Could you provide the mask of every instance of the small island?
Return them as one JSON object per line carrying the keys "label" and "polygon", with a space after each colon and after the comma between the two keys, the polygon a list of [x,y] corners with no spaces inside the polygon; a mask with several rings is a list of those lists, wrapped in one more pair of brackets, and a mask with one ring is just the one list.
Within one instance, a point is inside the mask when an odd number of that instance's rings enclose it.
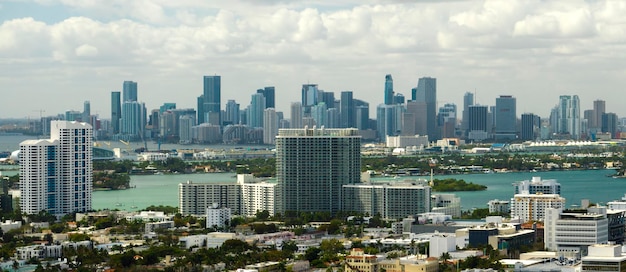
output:
{"label": "small island", "polygon": [[435,192],[445,192],[468,191],[479,191],[486,190],[487,186],[472,183],[468,183],[463,180],[451,179],[434,179],[432,189]]}
{"label": "small island", "polygon": [[94,171],[93,178],[93,189],[97,191],[114,190],[122,190],[130,188],[130,177],[128,174],[120,173],[115,173],[111,171],[97,171],[99,172]]}

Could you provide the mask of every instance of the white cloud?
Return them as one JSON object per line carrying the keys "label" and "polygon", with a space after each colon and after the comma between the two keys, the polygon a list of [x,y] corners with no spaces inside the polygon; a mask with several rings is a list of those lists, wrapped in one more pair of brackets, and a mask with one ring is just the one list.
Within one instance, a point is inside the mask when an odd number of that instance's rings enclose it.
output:
{"label": "white cloud", "polygon": [[[447,100],[460,101],[463,92],[474,88],[487,90],[493,98],[503,90],[521,96],[539,91],[523,89],[527,81],[551,81],[568,82],[550,86],[556,92],[583,90],[586,83],[581,81],[602,67],[610,67],[615,75],[622,75],[626,35],[626,4],[619,1],[474,1],[352,1],[320,4],[315,1],[253,1],[237,0],[219,4],[211,1],[123,0],[47,0],[46,4],[63,4],[82,15],[49,24],[29,17],[0,23],[0,68],[11,71],[0,77],[0,87],[22,80],[21,74],[37,75],[40,81],[50,77],[66,78],[77,84],[110,84],[129,79],[148,81],[141,84],[157,95],[146,97],[150,108],[168,99],[193,107],[194,97],[200,93],[199,78],[206,73],[223,74],[224,98],[235,98],[245,105],[251,92],[261,85],[276,84],[284,103],[298,100],[298,85],[310,81],[319,83],[322,88],[335,91],[350,89],[358,91],[354,96],[368,100],[373,107],[381,101],[382,76],[393,73],[398,91],[408,96],[418,77],[426,75],[439,77],[440,92]],[[185,90],[172,97],[168,84]],[[538,108],[546,108],[554,102],[547,98]],[[24,65],[17,67],[9,66],[18,61]],[[620,82],[621,77],[603,80]],[[106,96],[106,89],[96,95]]]}
{"label": "white cloud", "polygon": [[95,47],[88,44],[83,44],[75,49],[75,55],[79,57],[93,57],[98,55],[98,49]]}

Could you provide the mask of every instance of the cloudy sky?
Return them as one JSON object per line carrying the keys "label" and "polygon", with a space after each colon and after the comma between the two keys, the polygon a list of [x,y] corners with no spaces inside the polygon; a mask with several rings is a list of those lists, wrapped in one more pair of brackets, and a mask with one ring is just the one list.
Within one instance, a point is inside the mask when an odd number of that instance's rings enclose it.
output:
{"label": "cloudy sky", "polygon": [[421,76],[437,77],[437,94],[439,103],[455,103],[461,107],[464,92],[475,92],[479,104],[493,105],[498,95],[514,95],[517,99],[517,113],[532,112],[545,117],[563,94],[580,95],[582,109],[591,109],[593,99],[606,100],[607,111],[626,117],[624,86],[626,82],[626,1],[524,1],[324,0],[219,0],[1,0],[0,5],[0,117],[38,117],[42,109],[44,115],[52,115],[69,110],[82,110],[83,101],[90,100],[92,112],[110,119],[110,92],[121,90],[123,80],[137,81],[139,97],[151,110],[166,102],[176,102],[179,108],[195,107],[195,100],[202,92],[202,75],[222,75],[222,105],[229,99],[235,99],[244,107],[250,103],[250,95],[262,86],[276,86],[277,108],[289,114],[289,102],[300,100],[300,88],[303,83],[316,83],[325,91],[353,91],[355,97],[370,102],[371,108],[383,102],[384,74],[393,74],[395,91],[410,97],[410,90]]}

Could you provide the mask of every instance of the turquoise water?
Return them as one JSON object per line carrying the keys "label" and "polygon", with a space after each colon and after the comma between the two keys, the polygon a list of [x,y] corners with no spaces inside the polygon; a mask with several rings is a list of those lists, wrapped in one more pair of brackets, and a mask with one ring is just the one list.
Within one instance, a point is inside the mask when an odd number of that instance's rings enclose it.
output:
{"label": "turquoise water", "polygon": [[487,202],[492,199],[509,200],[513,196],[514,190],[512,183],[518,181],[531,179],[534,176],[538,176],[544,179],[556,179],[561,185],[561,196],[565,198],[567,206],[576,205],[580,205],[581,199],[588,199],[593,203],[599,203],[604,204],[609,201],[620,199],[626,192],[626,179],[606,177],[607,175],[614,174],[615,170],[587,170],[583,171],[556,171],[528,173],[530,172],[483,174],[459,175],[444,176],[447,178],[452,178],[463,179],[468,182],[484,185],[488,187],[486,191],[466,192],[457,192],[456,195],[460,197],[463,209],[466,210],[473,208],[483,208],[487,207]]}
{"label": "turquoise water", "polygon": [[[614,179],[606,176],[615,172],[611,170],[589,170],[587,171],[562,171],[527,173],[483,174],[436,176],[434,178],[455,178],[488,186],[487,190],[474,192],[455,192],[457,196],[461,197],[462,206],[465,211],[474,208],[486,208],[488,201],[492,199],[509,200],[513,195],[513,182],[530,179],[534,176],[539,176],[543,179],[556,179],[561,185],[562,196],[566,198],[567,207],[573,204],[579,205],[582,199],[588,199],[592,202],[604,204],[609,201],[619,199],[626,193],[626,179]],[[178,184],[190,180],[197,183],[206,182],[224,182],[236,180],[233,173],[213,173],[209,174],[161,175],[131,176],[131,186],[137,186],[131,189],[118,191],[95,191],[93,197],[93,209],[115,209],[132,210],[141,209],[151,205],[161,205],[178,206]]]}
{"label": "turquoise water", "polygon": [[161,175],[132,175],[130,185],[135,187],[130,189],[113,191],[94,191],[92,206],[94,210],[105,209],[136,210],[140,210],[152,205],[164,205],[178,207],[178,184],[186,182],[190,180],[195,183],[236,181],[233,173],[209,173],[205,174],[183,174]]}

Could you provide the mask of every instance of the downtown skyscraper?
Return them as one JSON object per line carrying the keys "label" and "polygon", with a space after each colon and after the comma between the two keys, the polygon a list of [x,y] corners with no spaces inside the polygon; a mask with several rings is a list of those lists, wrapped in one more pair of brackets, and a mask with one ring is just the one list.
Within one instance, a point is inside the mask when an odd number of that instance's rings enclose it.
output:
{"label": "downtown skyscraper", "polygon": [[427,77],[423,77],[418,80],[417,88],[415,88],[412,94],[412,100],[419,102],[425,103],[426,109],[426,115],[423,117],[426,118],[426,124],[427,134],[430,141],[438,139],[438,131],[436,123],[437,105],[436,82],[436,78]]}
{"label": "downtown skyscraper", "polygon": [[557,107],[556,126],[556,131],[558,134],[565,135],[569,134],[571,139],[580,139],[581,133],[580,103],[578,95],[569,96],[571,95],[561,95],[559,99],[559,103]]}
{"label": "downtown skyscraper", "polygon": [[508,95],[502,95],[496,99],[495,114],[495,133],[494,138],[497,140],[505,139],[510,140],[516,138],[517,123],[516,108],[516,101],[515,97]]}
{"label": "downtown skyscraper", "polygon": [[197,116],[198,124],[208,123],[221,126],[221,76],[216,75],[212,76],[204,76],[203,81],[203,93],[197,100]]}
{"label": "downtown skyscraper", "polygon": [[52,121],[50,127],[50,139],[32,140],[23,141],[20,145],[20,179],[19,183],[21,191],[20,205],[22,213],[29,214],[36,214],[43,210],[60,218],[69,213],[90,211],[92,207],[92,184],[93,180],[92,151],[92,143],[93,131],[90,124],[65,121]]}

